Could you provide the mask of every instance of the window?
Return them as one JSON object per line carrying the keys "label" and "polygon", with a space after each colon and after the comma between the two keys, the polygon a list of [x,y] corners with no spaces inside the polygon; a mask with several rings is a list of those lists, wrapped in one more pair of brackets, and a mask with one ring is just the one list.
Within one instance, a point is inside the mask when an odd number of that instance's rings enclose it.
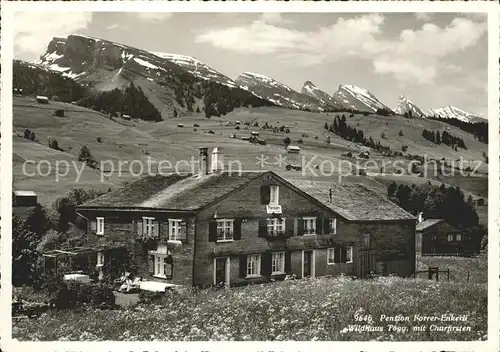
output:
{"label": "window", "polygon": [[454,241],[453,240],[453,236],[454,235],[450,234],[447,236],[447,241],[450,242]]}
{"label": "window", "polygon": [[172,264],[168,262],[167,255],[165,254],[155,254],[154,257],[154,276],[162,278],[171,278],[172,276]]}
{"label": "window", "polygon": [[366,233],[362,235],[362,243],[364,247],[370,247],[371,241],[370,234]]}
{"label": "window", "polygon": [[270,203],[268,204],[274,205],[278,205],[279,203],[279,186],[270,186]]}
{"label": "window", "polygon": [[280,219],[276,218],[268,218],[267,221],[267,225],[268,235],[276,235],[284,233],[285,229],[285,219],[283,218]]}
{"label": "window", "polygon": [[143,217],[143,235],[146,236],[153,236],[154,234],[154,222],[155,218],[151,217]]}
{"label": "window", "polygon": [[272,273],[270,274],[280,274],[285,272],[284,265],[285,267],[285,255],[284,251],[279,253],[272,253]]}
{"label": "window", "polygon": [[181,237],[181,224],[182,220],[180,219],[169,219],[169,240],[174,241],[179,241]]}
{"label": "window", "polygon": [[233,240],[233,236],[234,220],[220,219],[221,220],[217,220],[217,241],[231,241]]}
{"label": "window", "polygon": [[315,217],[311,217],[309,218],[303,218],[304,224],[304,233],[305,235],[309,235],[316,234],[316,219]]}
{"label": "window", "polygon": [[462,234],[457,234],[456,237],[456,241],[461,241],[462,240],[461,235]]}
{"label": "window", "polygon": [[247,277],[258,276],[260,276],[260,272],[261,256],[259,255],[249,255],[247,258]]}
{"label": "window", "polygon": [[104,254],[101,252],[97,252],[97,264],[96,266],[100,267],[104,265]]}
{"label": "window", "polygon": [[102,217],[97,217],[96,220],[96,234],[99,235],[103,235],[104,233],[104,218]]}
{"label": "window", "polygon": [[347,248],[346,255],[346,263],[352,263],[353,261],[353,248],[352,246],[348,246]]}
{"label": "window", "polygon": [[330,234],[336,234],[337,232],[337,219],[335,218],[330,218],[329,220],[329,224]]}
{"label": "window", "polygon": [[329,265],[333,265],[339,263],[352,263],[353,261],[353,248],[352,246],[348,246],[346,247],[342,247],[328,248],[327,251],[327,264]]}
{"label": "window", "polygon": [[328,265],[331,265],[335,263],[335,248],[328,248],[327,251],[327,261]]}

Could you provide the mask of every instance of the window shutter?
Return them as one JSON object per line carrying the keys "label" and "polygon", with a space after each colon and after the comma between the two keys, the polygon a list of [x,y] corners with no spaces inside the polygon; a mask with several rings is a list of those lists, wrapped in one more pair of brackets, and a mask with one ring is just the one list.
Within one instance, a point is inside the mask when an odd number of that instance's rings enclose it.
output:
{"label": "window shutter", "polygon": [[270,200],[270,187],[268,186],[261,186],[261,190],[260,188],[261,194],[261,204],[265,205],[269,204]]}
{"label": "window shutter", "polygon": [[286,251],[285,254],[285,271],[286,273],[290,273],[291,271],[291,253],[290,251]]}
{"label": "window shutter", "polygon": [[178,240],[179,240],[184,243],[187,243],[187,222],[188,221],[184,220],[180,223],[180,231]]}
{"label": "window shutter", "polygon": [[272,255],[270,252],[266,252],[261,255],[261,275],[264,276],[270,276],[272,271]]}
{"label": "window shutter", "polygon": [[91,220],[90,225],[90,231],[92,232],[96,232],[97,230],[97,221],[95,220]]}
{"label": "window shutter", "polygon": [[246,277],[247,269],[247,256],[245,255],[240,255],[240,257],[239,262],[240,260],[239,269],[239,274],[240,278],[244,278]]}
{"label": "window shutter", "polygon": [[137,233],[141,236],[143,235],[143,220],[141,219],[137,221],[136,225],[137,229]]}
{"label": "window shutter", "polygon": [[323,234],[323,218],[321,217],[317,217],[316,220],[316,234]]}
{"label": "window shutter", "polygon": [[330,224],[330,219],[328,217],[324,217],[326,218],[323,218],[323,234],[329,234],[331,233]]}
{"label": "window shutter", "polygon": [[266,237],[267,235],[267,219],[260,219],[259,222],[258,236],[261,237]]}
{"label": "window shutter", "polygon": [[158,237],[159,235],[159,221],[154,220],[153,223],[153,235],[154,237]]}
{"label": "window shutter", "polygon": [[287,235],[291,237],[291,236],[295,235],[294,234],[295,218],[286,218],[285,223],[285,231]]}
{"label": "window shutter", "polygon": [[340,247],[335,247],[334,250],[334,263],[341,263],[341,251]]}
{"label": "window shutter", "polygon": [[154,275],[154,255],[150,255],[149,257],[148,270],[148,271],[150,275]]}
{"label": "window shutter", "polygon": [[347,261],[347,248],[345,247],[341,247],[341,263],[346,263]]}
{"label": "window shutter", "polygon": [[217,222],[214,220],[210,221],[209,222],[209,242],[216,242],[217,240]]}
{"label": "window shutter", "polygon": [[301,236],[304,235],[304,220],[301,218],[298,219],[298,224],[297,235]]}
{"label": "window shutter", "polygon": [[233,223],[233,239],[236,240],[240,240],[241,238],[241,218],[236,218]]}

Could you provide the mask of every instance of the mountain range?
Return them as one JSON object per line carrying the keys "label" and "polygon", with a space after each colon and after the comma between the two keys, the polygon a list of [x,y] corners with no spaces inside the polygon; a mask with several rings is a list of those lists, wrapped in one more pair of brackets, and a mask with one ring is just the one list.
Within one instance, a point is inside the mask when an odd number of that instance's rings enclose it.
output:
{"label": "mountain range", "polygon": [[240,106],[276,105],[284,108],[314,111],[351,111],[376,113],[382,110],[402,115],[411,111],[412,117],[437,117],[455,119],[466,122],[484,121],[484,119],[452,106],[431,109],[426,113],[406,97],[400,96],[399,103],[395,109],[390,108],[379,100],[372,92],[354,85],[339,85],[336,91],[331,95],[319,89],[310,81],[305,82],[300,92],[270,77],[258,73],[244,72],[234,80],[219,72],[193,57],[189,56],[159,52],[151,52],[102,39],[79,35],[70,35],[66,38],[55,38],[49,43],[45,54],[31,64],[74,80],[94,90],[103,91],[126,87],[131,83],[140,87],[146,96],[164,117],[169,117],[174,109],[183,112],[191,112],[197,109],[204,109],[206,105],[211,105],[213,110],[217,110],[221,98],[230,109]]}

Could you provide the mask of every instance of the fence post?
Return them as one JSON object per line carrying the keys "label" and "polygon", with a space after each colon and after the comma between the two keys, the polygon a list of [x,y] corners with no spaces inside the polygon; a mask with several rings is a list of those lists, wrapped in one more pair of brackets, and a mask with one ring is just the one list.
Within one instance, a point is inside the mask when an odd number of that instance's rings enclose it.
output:
{"label": "fence post", "polygon": [[467,271],[467,283],[469,283],[470,273],[470,271]]}
{"label": "fence post", "polygon": [[447,274],[447,281],[451,280],[450,279],[450,270],[448,267]]}

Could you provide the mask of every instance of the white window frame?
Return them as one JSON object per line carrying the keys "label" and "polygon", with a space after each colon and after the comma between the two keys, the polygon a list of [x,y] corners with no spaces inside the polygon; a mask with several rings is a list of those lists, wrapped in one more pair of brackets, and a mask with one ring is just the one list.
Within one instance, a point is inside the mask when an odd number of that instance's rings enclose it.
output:
{"label": "white window frame", "polygon": [[301,277],[304,277],[304,255],[306,251],[310,251],[312,252],[311,265],[311,276],[309,277],[314,278],[315,276],[315,263],[316,251],[313,249],[309,249],[307,250],[302,250],[302,267],[301,269],[302,273]]}
{"label": "white window frame", "polygon": [[458,241],[462,241],[462,237],[461,234],[456,234],[455,240]]}
{"label": "white window frame", "polygon": [[[317,232],[316,225],[316,217],[303,217],[302,219],[304,222],[304,235],[316,235],[316,230]],[[308,226],[305,225],[308,223],[312,224],[312,232],[307,232],[308,230]]]}
{"label": "white window frame", "polygon": [[353,246],[347,246],[346,249],[346,263],[353,263]]}
{"label": "white window frame", "polygon": [[[172,264],[168,264],[166,263],[166,259],[168,256],[168,254],[152,253],[154,257],[154,269],[153,276],[159,278],[165,279],[173,277],[172,276]],[[167,265],[170,266],[170,275],[166,274]]]}
{"label": "white window frame", "polygon": [[[327,265],[335,265],[335,247],[331,248],[327,248]],[[330,253],[332,253],[332,255],[330,258]],[[330,259],[332,260],[330,263]]]}
{"label": "white window frame", "polygon": [[269,205],[279,205],[279,186],[276,185],[272,185],[269,187],[270,191],[270,198]]}
{"label": "white window frame", "polygon": [[105,262],[104,261],[104,253],[102,252],[97,252],[97,262],[96,267],[101,267],[103,266]]}
{"label": "white window frame", "polygon": [[330,218],[329,220],[330,234],[332,234],[336,235],[337,233],[337,218]]}
{"label": "white window frame", "polygon": [[259,277],[261,276],[260,271],[261,273],[261,255],[259,254],[254,254],[250,255],[247,255],[247,259],[246,278]]}
{"label": "white window frame", "polygon": [[285,274],[285,252],[274,252],[276,253],[272,253],[271,260],[271,275]]}
{"label": "white window frame", "polygon": [[447,237],[447,242],[453,242],[453,238],[454,238],[453,234],[448,234]]}
{"label": "white window frame", "polygon": [[274,233],[280,233],[278,232],[284,233],[286,229],[285,227],[286,221],[285,223],[286,218],[277,219],[279,218],[267,218],[267,233],[270,234],[274,235]]}
{"label": "white window frame", "polygon": [[146,236],[154,236],[154,224],[155,218],[153,217],[143,217],[143,235]]}
{"label": "white window frame", "polygon": [[104,235],[104,217],[96,217],[96,234],[99,235]]}
{"label": "white window frame", "polygon": [[173,241],[180,241],[179,236],[182,226],[181,224],[183,220],[181,219],[168,219],[168,240]]}
{"label": "white window frame", "polygon": [[216,279],[216,268],[217,270],[216,263],[217,259],[224,259],[226,260],[225,265],[226,274],[225,281],[226,286],[229,286],[230,284],[230,276],[231,278],[230,271],[230,257],[215,257],[213,263],[213,284],[215,285],[217,284]]}
{"label": "white window frame", "polygon": [[[234,241],[234,219],[218,219],[216,220],[217,224],[217,242],[230,242]],[[218,236],[222,233],[222,237]]]}

